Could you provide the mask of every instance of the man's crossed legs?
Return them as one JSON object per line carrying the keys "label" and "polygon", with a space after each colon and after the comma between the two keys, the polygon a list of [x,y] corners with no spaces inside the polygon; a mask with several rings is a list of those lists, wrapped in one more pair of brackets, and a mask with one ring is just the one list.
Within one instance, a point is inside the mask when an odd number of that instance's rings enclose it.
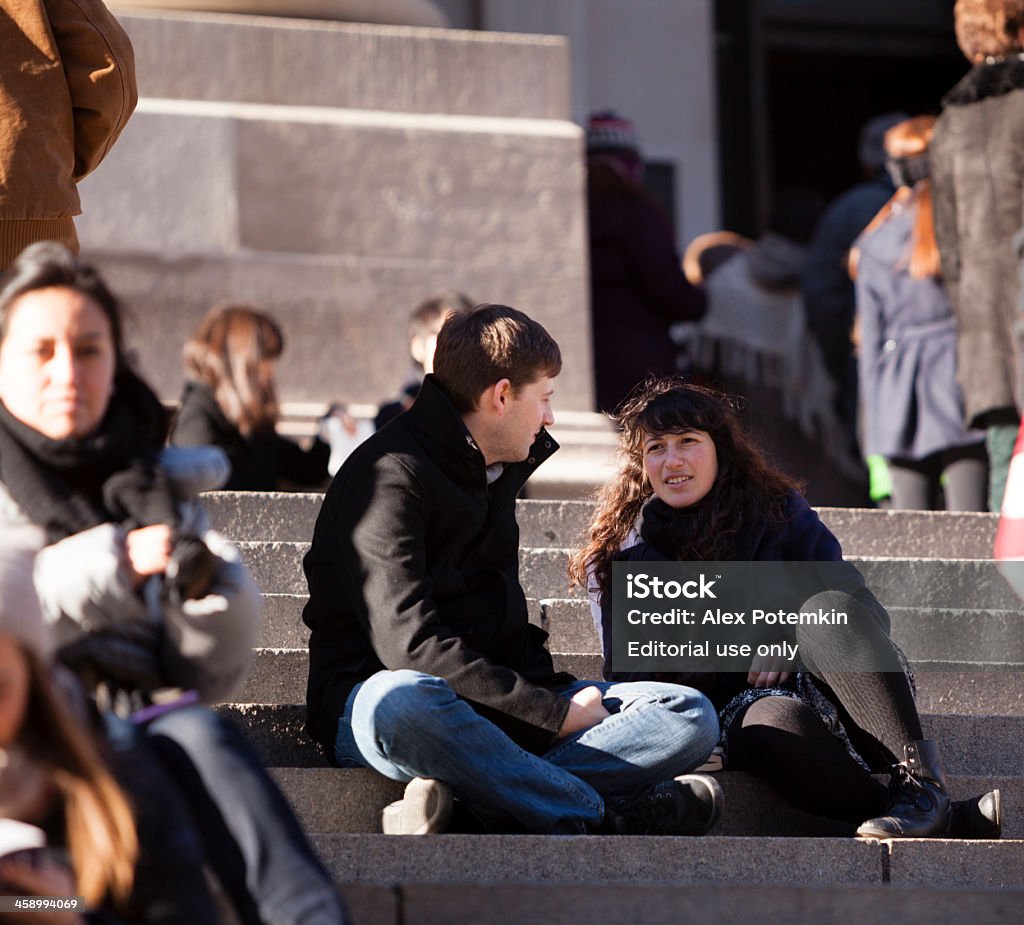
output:
{"label": "man's crossed legs", "polygon": [[712,825],[720,812],[721,794],[718,783],[703,774],[673,780],[701,764],[718,742],[719,730],[714,708],[702,694],[684,686],[651,682],[618,683],[578,681],[557,690],[568,699],[585,687],[597,687],[609,716],[594,726],[557,741],[542,757],[525,751],[495,725],[479,715],[440,678],[409,670],[381,671],[354,688],[339,722],[333,757],[341,767],[367,766],[390,778],[407,783],[419,777],[445,781],[469,808],[486,817],[513,817],[530,832],[573,834],[600,831],[700,834]]}

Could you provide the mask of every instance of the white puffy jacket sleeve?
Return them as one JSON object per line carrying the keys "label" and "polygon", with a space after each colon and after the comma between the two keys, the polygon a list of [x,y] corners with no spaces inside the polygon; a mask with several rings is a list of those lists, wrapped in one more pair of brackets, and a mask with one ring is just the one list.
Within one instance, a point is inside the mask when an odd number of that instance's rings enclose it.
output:
{"label": "white puffy jacket sleeve", "polygon": [[114,524],[104,524],[69,537],[42,550],[36,560],[35,577],[45,617],[54,629],[58,646],[69,642],[83,633],[114,630],[127,623],[163,623],[164,639],[159,660],[167,686],[195,689],[206,703],[218,702],[231,696],[244,683],[258,635],[262,601],[257,587],[234,546],[210,527],[197,500],[183,505],[188,530],[202,539],[219,561],[210,593],[201,598],[173,604],[160,595],[162,578],[149,579],[141,596],[134,590],[124,553],[124,532]]}

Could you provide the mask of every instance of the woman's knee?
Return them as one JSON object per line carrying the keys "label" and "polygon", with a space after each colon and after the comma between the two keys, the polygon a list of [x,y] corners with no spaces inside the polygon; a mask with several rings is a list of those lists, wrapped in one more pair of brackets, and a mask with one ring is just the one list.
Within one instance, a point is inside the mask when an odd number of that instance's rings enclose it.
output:
{"label": "woman's knee", "polygon": [[811,722],[821,724],[814,711],[805,703],[793,697],[787,696],[769,696],[761,698],[750,705],[741,716],[738,724],[739,728],[748,729],[752,727],[768,727],[787,730],[801,734]]}
{"label": "woman's knee", "polygon": [[889,618],[883,607],[865,590],[862,596],[841,591],[831,590],[814,595],[801,607],[801,611],[819,612],[831,618],[818,623],[799,624],[795,630],[795,640],[800,655],[809,670],[826,672],[847,671],[898,671],[902,669],[889,638]]}
{"label": "woman's knee", "polygon": [[783,755],[793,750],[795,738],[813,737],[816,732],[825,730],[817,716],[809,706],[794,698],[786,696],[766,696],[752,703],[730,726],[728,742],[730,762],[737,767],[769,761],[777,754]]}

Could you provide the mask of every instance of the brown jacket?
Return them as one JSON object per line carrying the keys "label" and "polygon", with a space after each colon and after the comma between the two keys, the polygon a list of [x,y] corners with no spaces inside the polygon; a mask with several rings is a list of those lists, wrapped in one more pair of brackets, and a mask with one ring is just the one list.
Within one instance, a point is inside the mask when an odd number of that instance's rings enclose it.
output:
{"label": "brown jacket", "polygon": [[101,0],[0,0],[0,270],[7,266],[24,247],[40,239],[60,240],[77,251],[78,243],[72,218],[81,212],[76,183],[98,165],[125,126],[137,102],[133,51],[127,36]]}

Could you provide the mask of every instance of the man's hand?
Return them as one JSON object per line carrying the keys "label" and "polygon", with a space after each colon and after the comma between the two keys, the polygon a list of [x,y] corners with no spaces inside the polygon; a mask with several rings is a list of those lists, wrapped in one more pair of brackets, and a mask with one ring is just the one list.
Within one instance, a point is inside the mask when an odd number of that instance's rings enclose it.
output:
{"label": "man's hand", "polygon": [[165,572],[171,557],[173,533],[168,525],[154,525],[133,530],[126,535],[125,548],[129,566],[132,572],[134,586],[139,587],[147,577]]}
{"label": "man's hand", "polygon": [[748,684],[756,688],[762,688],[774,686],[785,682],[790,676],[792,672],[780,670],[783,665],[791,664],[791,661],[779,656],[764,657],[755,655],[747,677]]}
{"label": "man's hand", "polygon": [[582,689],[573,695],[570,701],[569,710],[555,739],[560,739],[592,727],[598,724],[611,715],[603,706],[601,690],[594,686]]}

